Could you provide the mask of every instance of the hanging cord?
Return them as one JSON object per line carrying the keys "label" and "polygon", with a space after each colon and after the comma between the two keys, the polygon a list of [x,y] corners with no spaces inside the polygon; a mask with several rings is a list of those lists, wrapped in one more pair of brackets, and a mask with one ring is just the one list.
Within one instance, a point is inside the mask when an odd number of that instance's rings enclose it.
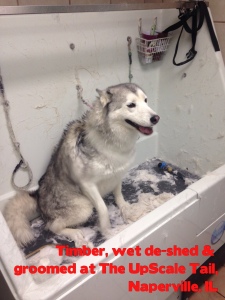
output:
{"label": "hanging cord", "polygon": [[83,93],[83,89],[81,85],[79,84],[76,85],[77,92],[77,96],[80,101],[81,101],[87,106],[91,109],[93,109],[93,106],[87,102],[87,101],[83,99],[83,95],[82,95]]}
{"label": "hanging cord", "polygon": [[128,50],[129,66],[129,82],[131,83],[133,76],[131,70],[132,61],[132,57],[131,46],[132,40],[130,36],[127,37],[128,46]]}
{"label": "hanging cord", "polygon": [[[16,166],[12,174],[11,181],[12,187],[16,190],[26,190],[30,185],[32,181],[33,177],[32,171],[29,165],[25,160],[21,153],[20,148],[20,144],[16,139],[14,131],[12,125],[9,112],[10,106],[10,104],[8,100],[6,100],[5,93],[2,76],[0,71],[0,95],[2,99],[2,104],[4,109],[7,125],[7,126],[12,143],[16,152],[20,159],[20,161]],[[21,187],[16,185],[15,180],[15,175],[16,173],[20,168],[25,170],[28,172],[29,180],[27,184]]]}

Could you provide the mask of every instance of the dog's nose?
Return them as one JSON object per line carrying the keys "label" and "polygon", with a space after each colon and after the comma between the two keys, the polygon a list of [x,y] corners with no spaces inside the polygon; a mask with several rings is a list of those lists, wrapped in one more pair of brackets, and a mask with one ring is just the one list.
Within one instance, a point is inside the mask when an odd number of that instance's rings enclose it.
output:
{"label": "dog's nose", "polygon": [[155,115],[150,118],[151,123],[155,125],[156,124],[157,124],[160,118],[158,115]]}

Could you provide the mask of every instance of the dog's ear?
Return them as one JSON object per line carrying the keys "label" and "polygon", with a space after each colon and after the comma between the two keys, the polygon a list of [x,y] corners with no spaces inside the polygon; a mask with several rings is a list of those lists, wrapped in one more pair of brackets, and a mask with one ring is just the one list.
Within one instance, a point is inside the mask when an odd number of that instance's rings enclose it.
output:
{"label": "dog's ear", "polygon": [[111,102],[112,93],[111,92],[109,88],[105,90],[101,90],[97,89],[96,90],[99,95],[99,98],[102,105],[104,107],[110,102]]}

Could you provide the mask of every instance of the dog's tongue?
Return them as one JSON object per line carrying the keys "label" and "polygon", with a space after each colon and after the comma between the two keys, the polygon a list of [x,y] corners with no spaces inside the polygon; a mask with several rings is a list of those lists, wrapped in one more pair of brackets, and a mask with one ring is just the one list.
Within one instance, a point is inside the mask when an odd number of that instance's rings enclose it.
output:
{"label": "dog's tongue", "polygon": [[144,134],[147,135],[153,134],[151,133],[153,132],[152,128],[148,127],[139,126],[139,131]]}

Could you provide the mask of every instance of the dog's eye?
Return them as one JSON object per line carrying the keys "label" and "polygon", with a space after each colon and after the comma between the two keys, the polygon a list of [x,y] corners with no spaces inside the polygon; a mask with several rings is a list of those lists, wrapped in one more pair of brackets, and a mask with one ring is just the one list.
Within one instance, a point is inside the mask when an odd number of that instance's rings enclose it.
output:
{"label": "dog's eye", "polygon": [[147,102],[147,98],[146,97],[144,101],[145,101],[146,104]]}
{"label": "dog's eye", "polygon": [[131,104],[126,105],[130,108],[136,107],[136,104],[135,103],[131,103]]}

